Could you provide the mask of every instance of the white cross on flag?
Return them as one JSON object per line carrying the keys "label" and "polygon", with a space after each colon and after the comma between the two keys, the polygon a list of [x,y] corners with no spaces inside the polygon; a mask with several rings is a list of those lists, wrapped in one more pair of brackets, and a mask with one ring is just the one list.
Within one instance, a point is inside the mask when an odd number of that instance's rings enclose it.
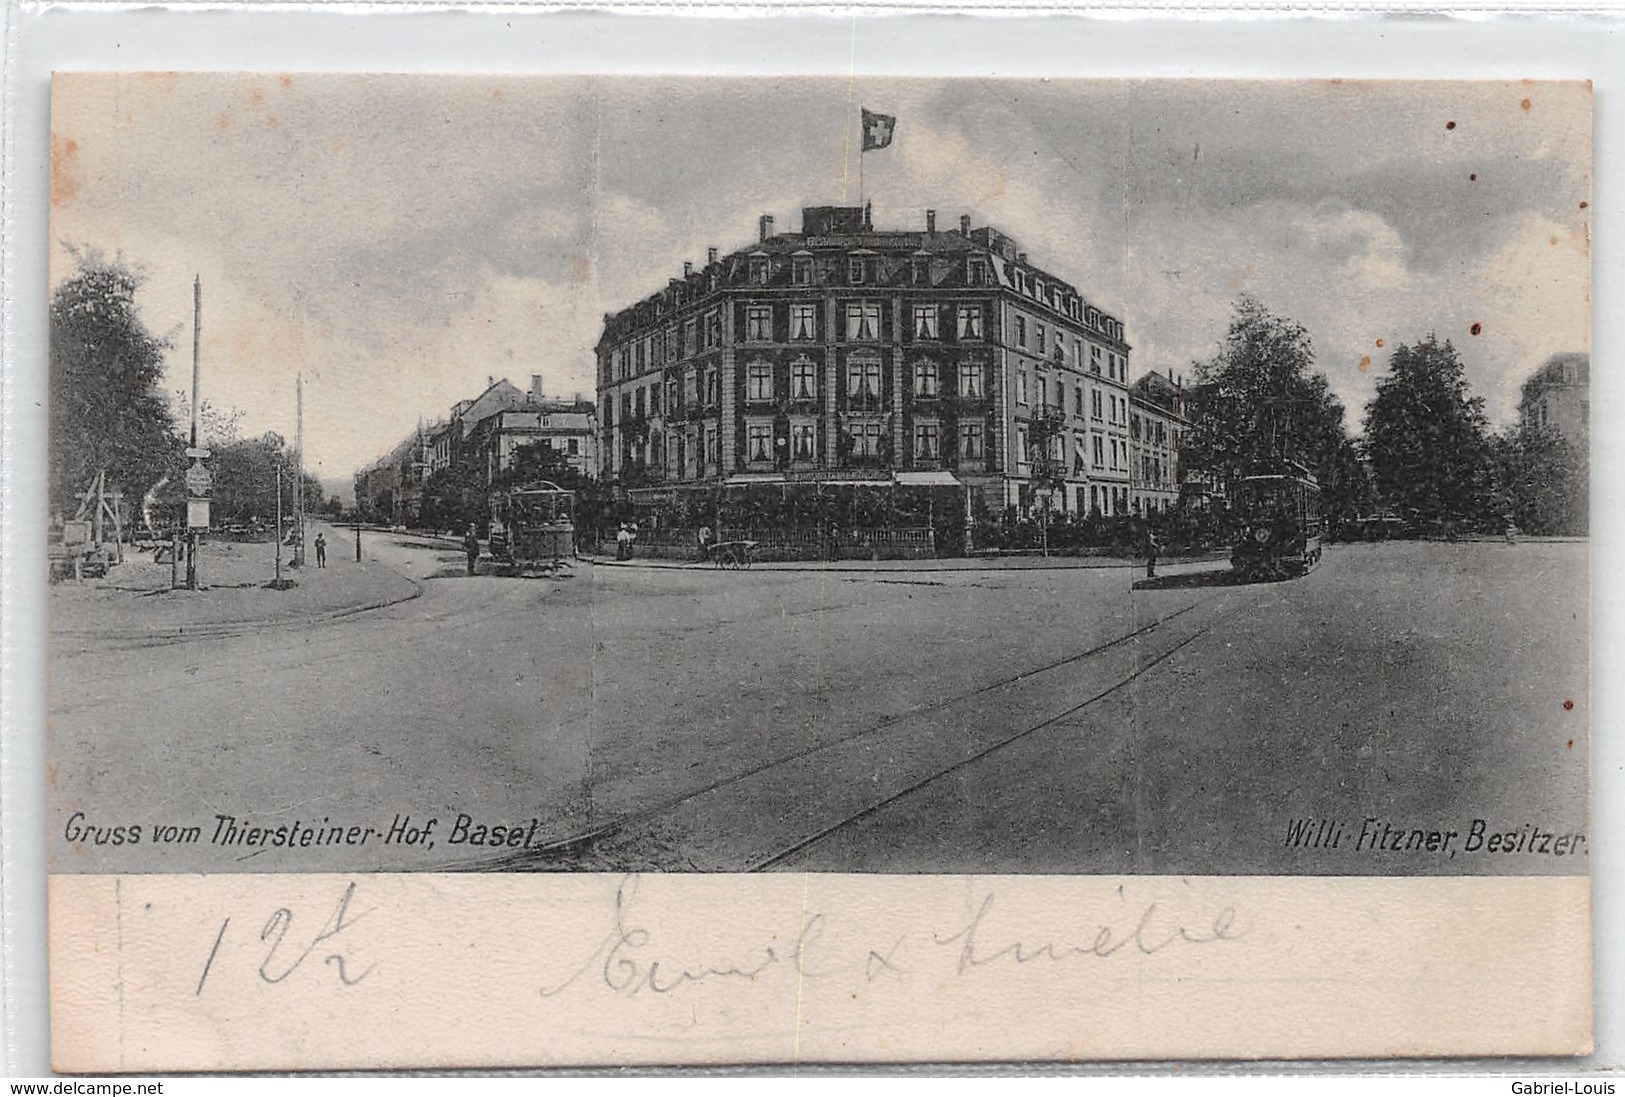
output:
{"label": "white cross on flag", "polygon": [[867,151],[885,148],[891,143],[896,123],[895,116],[871,112],[865,108],[860,108],[862,115],[862,151]]}

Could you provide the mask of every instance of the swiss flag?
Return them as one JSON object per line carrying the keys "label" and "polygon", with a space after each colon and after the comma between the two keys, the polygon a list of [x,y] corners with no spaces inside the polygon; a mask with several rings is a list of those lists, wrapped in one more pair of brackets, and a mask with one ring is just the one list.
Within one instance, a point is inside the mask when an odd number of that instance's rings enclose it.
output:
{"label": "swiss flag", "polygon": [[862,142],[862,152],[888,147],[892,141],[896,123],[895,116],[871,112],[865,108],[861,108],[863,137]]}

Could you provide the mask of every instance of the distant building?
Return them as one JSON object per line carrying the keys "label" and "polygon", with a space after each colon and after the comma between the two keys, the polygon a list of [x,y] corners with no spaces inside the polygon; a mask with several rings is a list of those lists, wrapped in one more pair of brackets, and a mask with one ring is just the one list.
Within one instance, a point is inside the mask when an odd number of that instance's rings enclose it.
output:
{"label": "distant building", "polygon": [[356,473],[354,478],[356,509],[362,515],[392,524],[413,524],[420,510],[423,485],[428,475],[428,467],[424,428],[420,427],[392,449],[387,455]]}
{"label": "distant building", "polygon": [[539,445],[555,452],[573,471],[596,478],[595,416],[592,401],[550,402],[497,412],[482,420],[471,429],[466,446],[473,459],[482,468],[486,483],[514,465],[517,452],[524,446]]}
{"label": "distant building", "polygon": [[755,244],[723,256],[712,248],[703,267],[688,265],[660,291],[606,318],[596,351],[603,476],[616,479],[634,502],[722,484],[802,481],[961,484],[991,509],[1033,505],[1038,440],[1051,449],[1037,464],[1061,472],[1056,508],[1128,514],[1133,484],[1128,345],[1122,321],[1091,304],[1071,283],[1031,263],[1012,238],[963,216],[957,230],[939,230],[932,210],[920,229],[876,231],[866,207],[803,208],[801,231],[776,233],[772,216],[762,216]]}
{"label": "distant building", "polygon": [[479,396],[454,404],[446,421],[420,427],[377,462],[355,474],[357,507],[360,511],[394,523],[412,525],[418,522],[424,485],[429,477],[457,463],[473,470],[477,481],[489,484],[495,476],[513,465],[518,448],[532,444],[548,446],[562,455],[570,467],[586,476],[596,476],[598,461],[596,417],[593,403],[578,396],[560,400],[545,396],[540,375],[532,375],[530,390],[521,390],[506,379],[491,379]]}
{"label": "distant building", "polygon": [[1584,451],[1589,447],[1589,357],[1587,353],[1570,352],[1553,355],[1523,384],[1519,408],[1520,421],[1525,424],[1553,429],[1572,445]]}
{"label": "distant building", "polygon": [[1179,448],[1190,425],[1186,410],[1186,391],[1183,384],[1175,381],[1170,370],[1168,377],[1152,372],[1137,379],[1130,388],[1130,437],[1131,459],[1130,510],[1137,514],[1163,513],[1175,508],[1180,498],[1181,480],[1179,465]]}

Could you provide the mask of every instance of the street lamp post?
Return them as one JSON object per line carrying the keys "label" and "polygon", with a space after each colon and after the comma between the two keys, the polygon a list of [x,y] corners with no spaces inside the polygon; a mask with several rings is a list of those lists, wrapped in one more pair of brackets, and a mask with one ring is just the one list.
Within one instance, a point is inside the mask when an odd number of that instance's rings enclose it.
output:
{"label": "street lamp post", "polygon": [[282,583],[282,549],[283,533],[282,510],[282,469],[279,462],[276,466],[275,547],[275,589],[281,589]]}

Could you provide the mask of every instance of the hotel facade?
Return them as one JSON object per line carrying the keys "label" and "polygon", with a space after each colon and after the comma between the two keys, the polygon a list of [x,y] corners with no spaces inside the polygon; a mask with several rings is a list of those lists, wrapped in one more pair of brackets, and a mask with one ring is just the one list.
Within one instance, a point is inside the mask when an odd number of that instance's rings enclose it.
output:
{"label": "hotel facade", "polygon": [[1031,508],[1042,495],[1051,508],[1114,515],[1131,513],[1136,471],[1131,436],[1130,348],[1120,319],[1091,304],[1073,284],[1033,264],[1010,236],[962,217],[956,230],[939,230],[933,210],[915,230],[875,230],[866,207],[803,208],[801,231],[777,233],[771,216],[761,217],[756,244],[722,256],[714,247],[698,270],[690,263],[657,292],[606,318],[596,354],[602,475],[634,501],[656,502],[674,491],[731,484],[810,481],[962,486],[988,509]]}

